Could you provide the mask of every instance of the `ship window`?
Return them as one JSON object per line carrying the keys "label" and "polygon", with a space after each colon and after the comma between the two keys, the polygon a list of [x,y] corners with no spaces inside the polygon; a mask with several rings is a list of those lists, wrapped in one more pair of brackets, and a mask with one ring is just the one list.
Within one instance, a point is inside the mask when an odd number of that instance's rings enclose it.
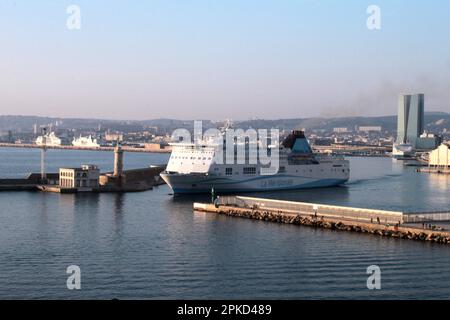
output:
{"label": "ship window", "polygon": [[283,173],[286,172],[286,168],[284,166],[280,166],[279,169],[279,173]]}
{"label": "ship window", "polygon": [[232,175],[233,171],[233,169],[231,168],[226,168],[225,170],[225,174],[228,175]]}
{"label": "ship window", "polygon": [[256,167],[244,167],[243,170],[243,174],[256,174]]}

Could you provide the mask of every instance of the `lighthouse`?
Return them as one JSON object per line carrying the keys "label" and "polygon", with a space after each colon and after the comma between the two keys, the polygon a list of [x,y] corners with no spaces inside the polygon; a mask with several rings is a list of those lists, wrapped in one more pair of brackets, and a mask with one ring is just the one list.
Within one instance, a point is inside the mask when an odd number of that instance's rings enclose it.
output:
{"label": "lighthouse", "polygon": [[114,177],[115,177],[119,178],[118,181],[122,180],[120,178],[122,176],[123,172],[123,152],[121,144],[119,140],[117,140],[117,142],[116,146],[114,150],[114,174],[113,172]]}

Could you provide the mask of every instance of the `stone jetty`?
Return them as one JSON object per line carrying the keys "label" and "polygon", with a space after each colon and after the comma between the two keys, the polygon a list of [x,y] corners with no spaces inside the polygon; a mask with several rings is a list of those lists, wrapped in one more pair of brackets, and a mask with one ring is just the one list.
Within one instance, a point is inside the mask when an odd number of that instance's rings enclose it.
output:
{"label": "stone jetty", "polygon": [[236,206],[216,205],[212,204],[194,203],[194,210],[198,211],[209,212],[230,216],[244,218],[253,219],[270,222],[290,224],[341,231],[347,231],[370,234],[392,238],[425,241],[442,244],[450,244],[450,232],[425,229],[397,224],[393,225],[360,221],[348,219],[343,219],[321,216],[314,213],[309,215],[302,213],[301,214],[287,213],[280,210],[269,210],[250,208],[241,208]]}

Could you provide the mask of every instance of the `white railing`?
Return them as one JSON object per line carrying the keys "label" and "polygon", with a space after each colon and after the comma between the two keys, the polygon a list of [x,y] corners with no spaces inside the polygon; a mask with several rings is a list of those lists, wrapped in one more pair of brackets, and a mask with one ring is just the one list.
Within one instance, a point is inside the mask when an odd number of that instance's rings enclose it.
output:
{"label": "white railing", "polygon": [[446,221],[450,221],[450,212],[446,211],[442,211],[444,212],[417,212],[405,213],[404,216],[404,221],[408,223],[427,222]]}
{"label": "white railing", "polygon": [[403,213],[395,211],[378,210],[359,208],[337,206],[311,203],[297,202],[279,200],[234,196],[225,196],[223,197],[219,197],[217,203],[220,205],[226,205],[235,206],[243,208],[277,211],[282,211],[285,213],[289,213],[307,215],[313,215],[319,217],[328,217],[352,220],[358,220],[366,222],[380,223],[385,224],[392,224],[403,223]]}

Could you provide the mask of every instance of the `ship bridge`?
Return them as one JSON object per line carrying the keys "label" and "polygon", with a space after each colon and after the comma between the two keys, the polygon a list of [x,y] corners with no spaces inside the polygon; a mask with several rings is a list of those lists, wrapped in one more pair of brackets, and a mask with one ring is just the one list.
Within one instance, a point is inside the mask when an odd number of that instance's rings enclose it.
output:
{"label": "ship bridge", "polygon": [[171,172],[184,174],[195,173],[207,173],[210,167],[213,162],[215,148],[203,145],[187,144],[172,144],[173,148],[166,170],[166,172]]}

